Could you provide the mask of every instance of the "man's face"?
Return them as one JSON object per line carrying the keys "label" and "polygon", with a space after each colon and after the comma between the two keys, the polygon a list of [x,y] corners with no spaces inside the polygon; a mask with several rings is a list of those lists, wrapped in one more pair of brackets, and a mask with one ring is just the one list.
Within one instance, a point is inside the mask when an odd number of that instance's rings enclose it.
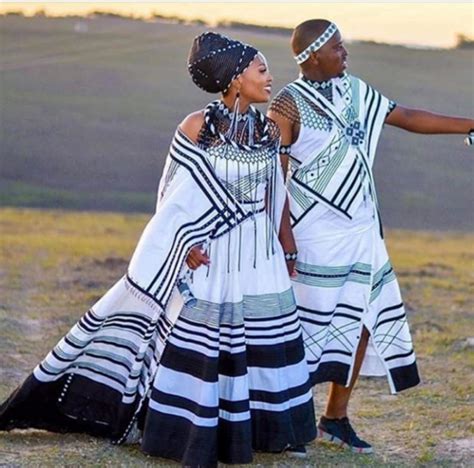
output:
{"label": "man's face", "polygon": [[328,78],[334,78],[341,75],[347,67],[347,61],[348,53],[344,45],[340,32],[338,30],[329,41],[320,49],[315,53],[318,61],[317,65],[318,69]]}

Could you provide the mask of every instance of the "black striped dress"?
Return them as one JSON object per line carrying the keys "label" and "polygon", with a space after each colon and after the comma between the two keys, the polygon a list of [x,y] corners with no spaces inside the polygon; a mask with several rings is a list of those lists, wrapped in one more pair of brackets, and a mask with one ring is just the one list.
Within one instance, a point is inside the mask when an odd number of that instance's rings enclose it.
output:
{"label": "black striped dress", "polygon": [[[226,463],[250,463],[254,451],[280,452],[289,446],[307,443],[316,437],[315,420],[308,366],[306,362],[300,322],[281,247],[276,237],[272,212],[276,212],[276,186],[281,184],[277,155],[277,129],[254,109],[239,123],[235,130],[249,142],[248,131],[254,132],[256,142],[263,134],[272,134],[267,144],[235,145],[209,129],[229,126],[232,115],[221,103],[213,103],[208,109],[199,144],[195,145],[178,131],[172,146],[161,184],[157,212],[143,233],[126,275],[113,286],[69,332],[0,408],[0,428],[37,427],[58,431],[80,431],[109,437],[116,443],[130,441],[134,433],[145,453],[176,460],[188,466],[214,466],[219,461]],[[202,266],[190,274],[182,261],[192,245],[200,245],[207,250],[211,262],[209,267]]]}

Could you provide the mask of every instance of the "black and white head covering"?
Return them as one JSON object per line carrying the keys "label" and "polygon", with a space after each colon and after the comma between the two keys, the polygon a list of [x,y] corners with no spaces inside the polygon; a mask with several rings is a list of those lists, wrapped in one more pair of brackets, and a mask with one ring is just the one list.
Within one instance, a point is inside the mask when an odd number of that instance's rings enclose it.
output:
{"label": "black and white head covering", "polygon": [[202,89],[210,93],[226,92],[230,86],[232,81],[245,71],[258,53],[258,50],[249,45],[214,32],[205,32],[194,39],[188,58],[188,69],[195,84]]}

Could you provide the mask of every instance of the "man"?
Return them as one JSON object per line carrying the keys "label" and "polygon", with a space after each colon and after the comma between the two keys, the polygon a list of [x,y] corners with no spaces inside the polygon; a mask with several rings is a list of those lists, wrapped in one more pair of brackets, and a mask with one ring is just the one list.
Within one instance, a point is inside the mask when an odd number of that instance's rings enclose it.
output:
{"label": "man", "polygon": [[[295,58],[300,67],[300,78],[283,88],[271,104],[268,115],[279,124],[282,137],[281,158],[288,185],[292,223],[298,254],[294,287],[305,338],[306,355],[313,383],[331,382],[326,409],[318,424],[318,435],[361,453],[372,453],[372,447],[357,436],[347,417],[348,404],[354,384],[360,372],[366,375],[386,375],[393,393],[415,386],[419,381],[414,352],[399,287],[385,248],[372,172],[377,143],[384,123],[418,133],[468,133],[474,126],[474,120],[438,115],[397,105],[361,80],[345,73],[347,53],[336,25],[325,20],[308,20],[294,30],[291,43]],[[293,262],[296,252],[287,252],[287,259]]]}

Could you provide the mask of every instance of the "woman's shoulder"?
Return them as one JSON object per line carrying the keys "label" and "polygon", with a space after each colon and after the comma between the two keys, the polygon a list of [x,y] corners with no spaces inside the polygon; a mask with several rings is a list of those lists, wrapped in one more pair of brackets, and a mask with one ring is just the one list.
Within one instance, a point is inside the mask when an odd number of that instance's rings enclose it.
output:
{"label": "woman's shoulder", "polygon": [[197,143],[199,134],[202,127],[204,123],[204,110],[200,110],[195,112],[194,112],[185,117],[178,127],[186,136],[194,142]]}

